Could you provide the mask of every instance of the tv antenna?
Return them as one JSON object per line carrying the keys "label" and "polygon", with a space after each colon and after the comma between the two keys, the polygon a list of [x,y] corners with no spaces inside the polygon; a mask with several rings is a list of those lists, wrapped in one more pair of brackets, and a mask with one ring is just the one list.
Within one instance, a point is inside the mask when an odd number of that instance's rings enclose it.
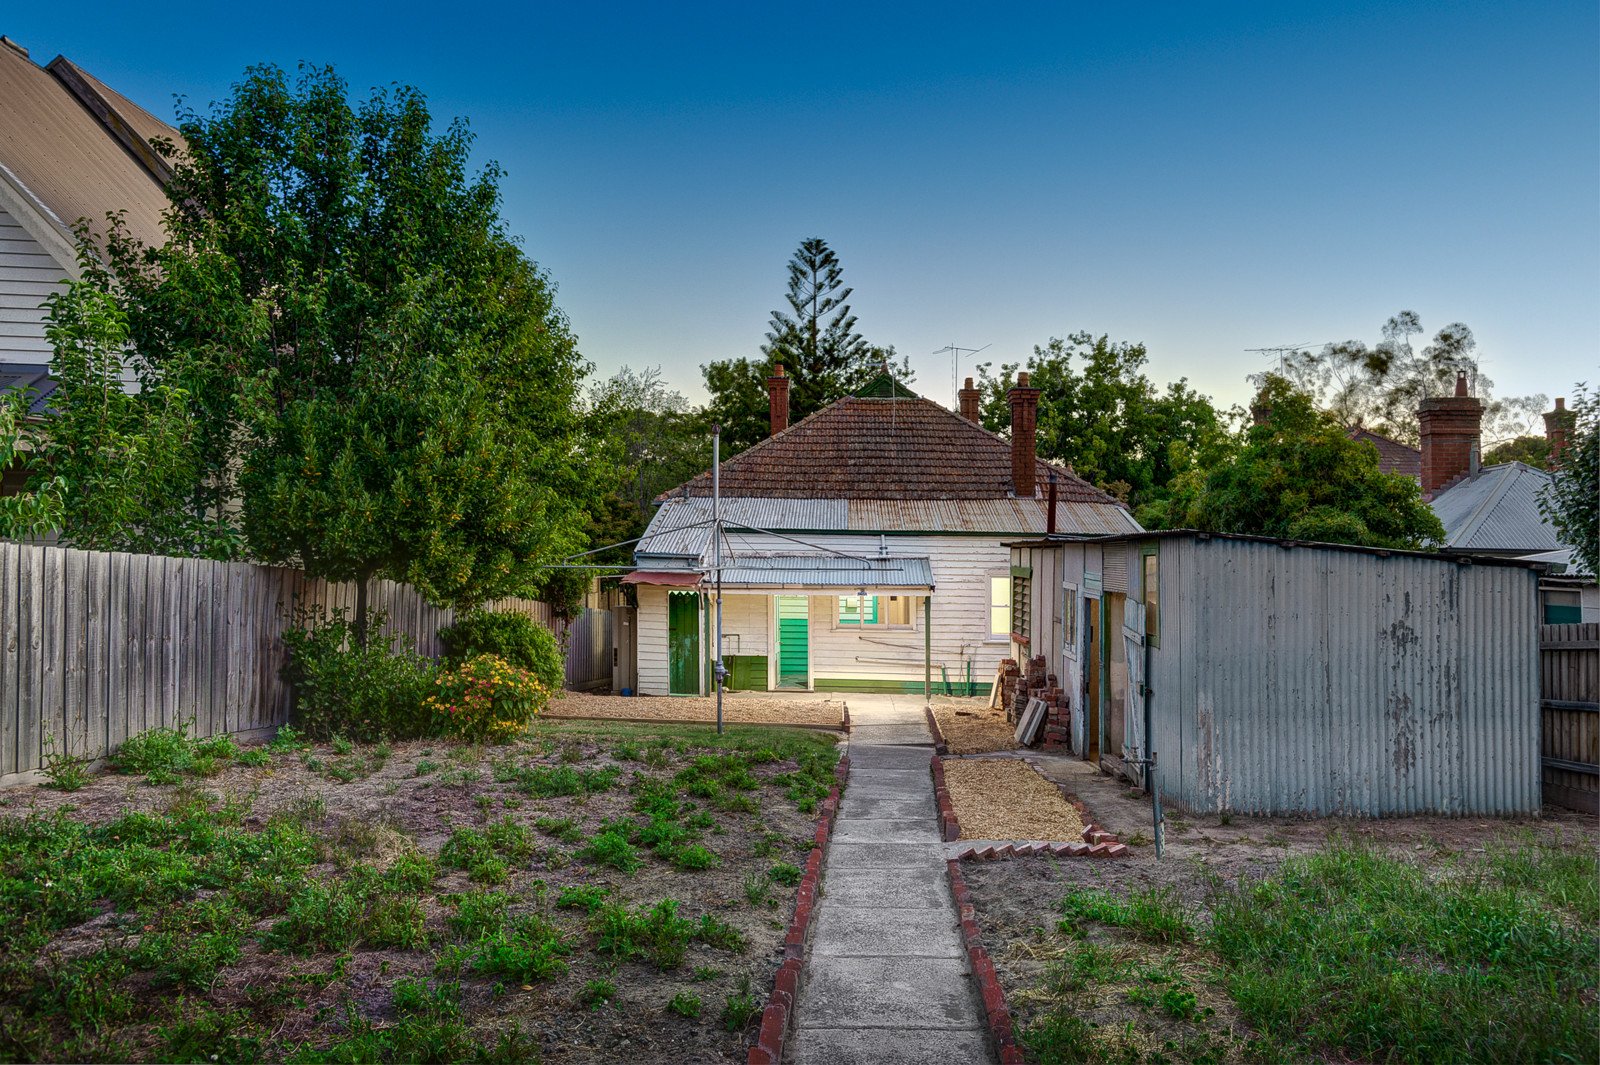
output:
{"label": "tv antenna", "polygon": [[960,369],[959,363],[962,355],[974,355],[990,347],[993,343],[977,348],[965,348],[952,343],[931,353],[937,355],[948,353],[952,354],[952,410],[959,409]]}
{"label": "tv antenna", "polygon": [[1310,342],[1297,344],[1251,349],[1243,349],[1248,353],[1269,356],[1276,356],[1278,363],[1278,372],[1281,377],[1286,371],[1286,358],[1289,353],[1303,350],[1311,346]]}

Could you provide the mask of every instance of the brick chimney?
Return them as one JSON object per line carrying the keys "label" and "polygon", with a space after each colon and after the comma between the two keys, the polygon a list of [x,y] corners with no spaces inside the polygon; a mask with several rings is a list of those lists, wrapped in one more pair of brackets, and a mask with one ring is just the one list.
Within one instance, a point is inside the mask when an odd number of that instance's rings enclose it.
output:
{"label": "brick chimney", "polygon": [[1007,394],[1011,415],[1011,449],[1013,494],[1019,498],[1034,498],[1036,494],[1036,420],[1040,390],[1030,387],[1030,375],[1026,372],[1020,372],[1015,385]]}
{"label": "brick chimney", "polygon": [[1483,413],[1483,401],[1468,395],[1466,373],[1458,372],[1454,396],[1425,398],[1418,411],[1421,439],[1421,487],[1425,497],[1464,473],[1476,472],[1479,458],[1480,430]]}
{"label": "brick chimney", "polygon": [[1574,423],[1573,412],[1566,409],[1564,397],[1558,397],[1555,401],[1555,410],[1543,414],[1549,448],[1549,463],[1551,467],[1559,466],[1569,442],[1569,436]]}
{"label": "brick chimney", "polygon": [[786,375],[782,364],[776,364],[774,375],[766,379],[769,395],[770,435],[776,435],[788,428],[789,412],[789,400],[790,380]]}
{"label": "brick chimney", "polygon": [[974,424],[980,424],[980,404],[981,394],[974,386],[973,378],[967,377],[963,388],[958,391],[959,411],[962,417]]}

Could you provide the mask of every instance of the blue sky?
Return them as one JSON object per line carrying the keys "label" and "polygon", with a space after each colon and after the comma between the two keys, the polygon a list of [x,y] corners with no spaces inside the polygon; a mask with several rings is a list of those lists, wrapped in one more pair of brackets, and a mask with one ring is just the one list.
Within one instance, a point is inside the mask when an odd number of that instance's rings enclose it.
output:
{"label": "blue sky", "polygon": [[981,13],[975,5],[335,4],[80,3],[19,5],[0,16],[0,29],[45,62],[59,51],[166,118],[174,92],[204,106],[256,61],[333,63],[357,91],[399,80],[422,88],[440,117],[468,116],[481,158],[503,164],[506,218],[559,286],[559,300],[599,373],[652,364],[696,400],[704,360],[754,353],[784,292],[784,263],[801,239],[821,235],[839,252],[864,336],[911,356],[923,392],[948,403],[952,365],[935,348],[992,345],[979,360],[1015,361],[1051,336],[1084,330],[1147,343],[1158,382],[1183,376],[1223,402],[1243,402],[1262,359],[1244,349],[1378,336],[1382,320],[1402,308],[1417,310],[1429,335],[1451,321],[1468,323],[1499,394],[1565,393],[1600,367],[1600,20],[1595,3],[1020,4]]}

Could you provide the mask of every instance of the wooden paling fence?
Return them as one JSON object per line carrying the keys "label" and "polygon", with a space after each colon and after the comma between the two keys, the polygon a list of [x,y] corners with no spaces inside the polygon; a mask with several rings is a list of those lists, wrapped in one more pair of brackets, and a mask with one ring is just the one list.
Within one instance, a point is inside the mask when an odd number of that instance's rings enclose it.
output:
{"label": "wooden paling fence", "polygon": [[[354,611],[356,586],[309,579],[298,570],[199,559],[102,552],[0,541],[0,780],[42,768],[49,751],[98,758],[143,729],[192,723],[194,734],[249,733],[287,722],[293,699],[279,672],[287,657],[281,635],[296,604]],[[387,613],[387,631],[409,637],[423,654],[439,656],[438,629],[453,622],[455,612],[430,606],[408,585],[376,580],[369,587],[369,607]],[[514,598],[486,604],[494,609],[519,611],[561,632],[547,604]]]}
{"label": "wooden paling fence", "polygon": [[1540,642],[1541,680],[1543,789],[1545,802],[1600,814],[1600,623],[1542,625]]}

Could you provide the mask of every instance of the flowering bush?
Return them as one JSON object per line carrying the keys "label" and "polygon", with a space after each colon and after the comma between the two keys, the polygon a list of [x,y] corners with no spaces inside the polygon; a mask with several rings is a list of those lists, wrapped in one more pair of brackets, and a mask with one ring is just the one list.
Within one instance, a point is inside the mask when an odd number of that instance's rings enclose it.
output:
{"label": "flowering bush", "polygon": [[521,734],[532,720],[548,703],[551,692],[533,673],[494,655],[479,655],[440,675],[424,705],[441,723],[444,731],[472,739],[504,742]]}

